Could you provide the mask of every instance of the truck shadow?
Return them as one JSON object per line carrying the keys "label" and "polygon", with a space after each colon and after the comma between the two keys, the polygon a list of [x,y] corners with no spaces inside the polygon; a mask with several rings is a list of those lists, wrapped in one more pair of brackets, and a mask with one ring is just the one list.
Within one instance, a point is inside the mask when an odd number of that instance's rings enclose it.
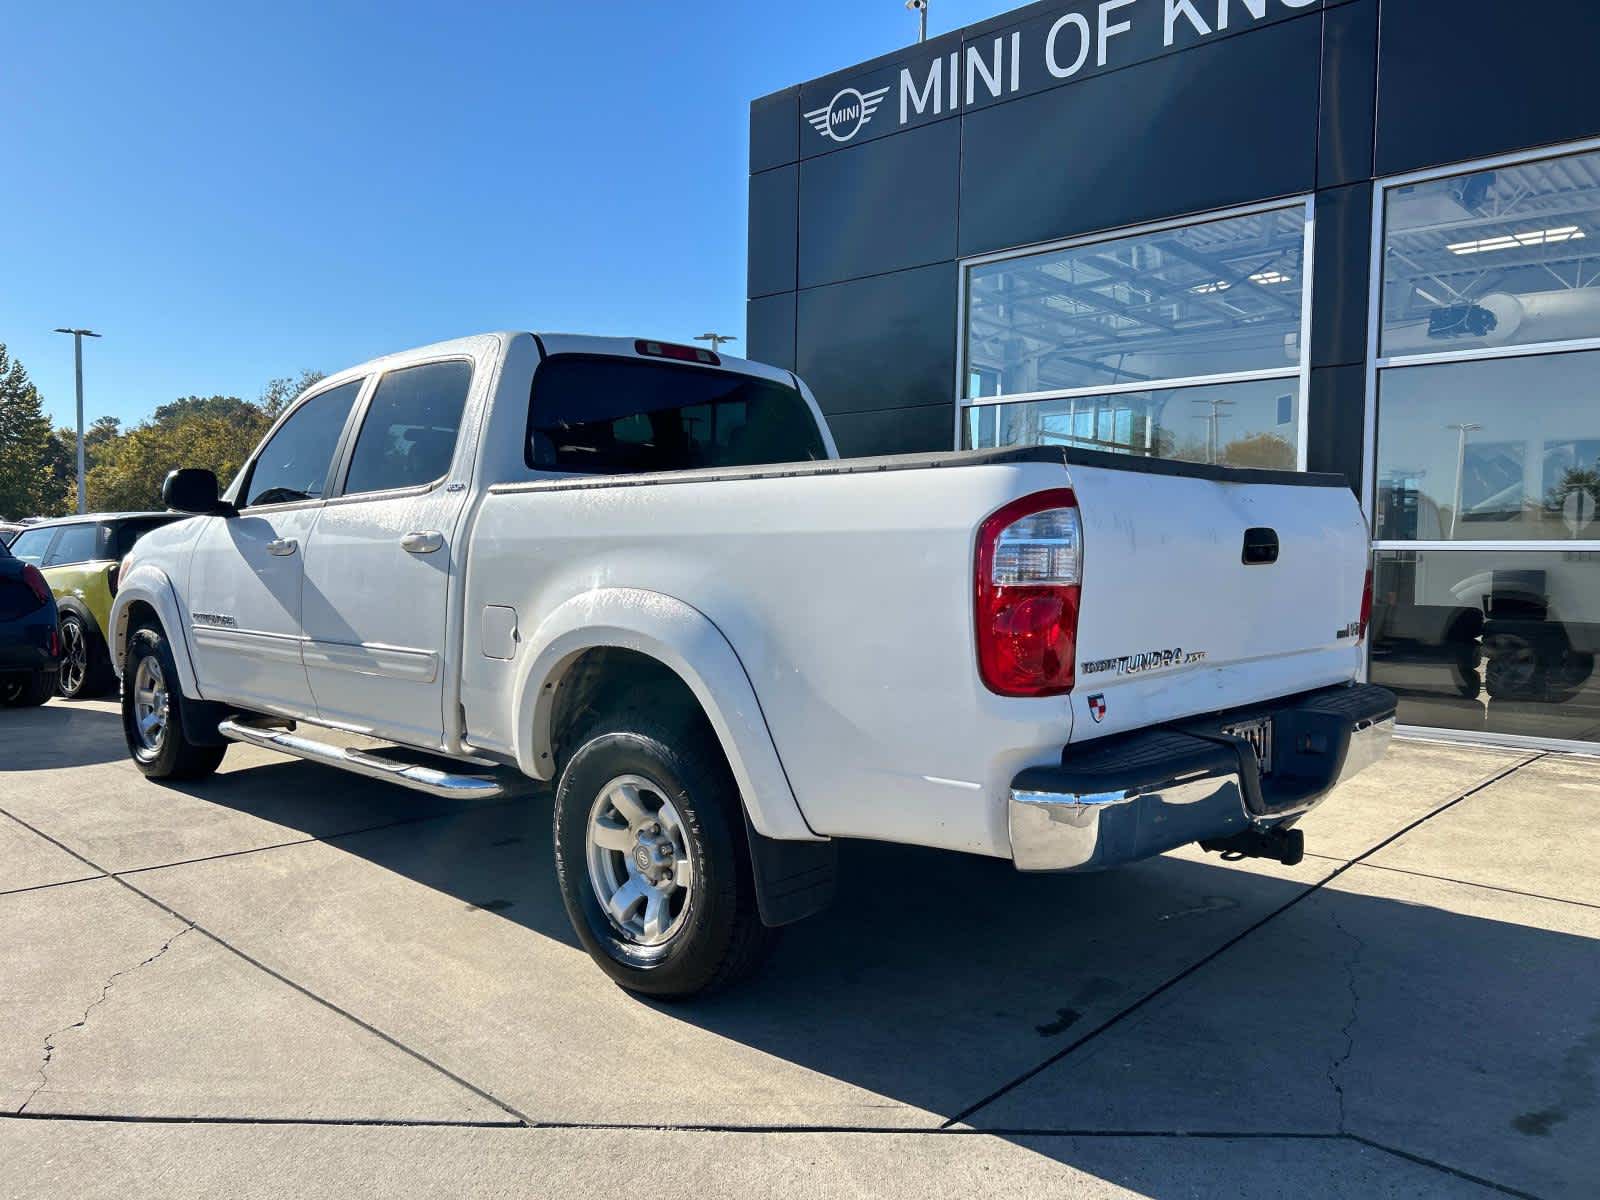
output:
{"label": "truck shadow", "polygon": [[[830,911],[786,931],[763,975],[732,992],[683,1004],[630,1002],[834,1081],[801,1089],[829,1094],[826,1123],[873,1126],[961,1119],[1151,1196],[1192,1195],[1197,1164],[1164,1141],[1149,1152],[1126,1149],[1129,1133],[1328,1136],[1342,1129],[1517,1187],[1558,1194],[1600,1174],[1600,1114],[1593,1085],[1600,1051],[1600,964],[1592,912],[1388,872],[1360,871],[1313,891],[1334,864],[1310,859],[1298,872],[1254,871],[1175,855],[1096,876],[1022,876],[1005,863],[917,848],[855,842],[843,844],[841,893]],[[348,853],[564,946],[576,946],[552,875],[548,798],[484,804],[429,800],[363,780],[340,780],[332,800],[327,772],[301,763],[252,767],[195,787],[194,794],[313,832],[367,824],[375,814],[413,823],[364,832],[316,834]],[[1286,1161],[1311,1144],[1294,1142],[1273,1151],[1239,1153],[1229,1190],[1274,1195]],[[1117,1133],[1122,1152],[1097,1139],[1036,1138],[1042,1132]],[[593,971],[594,1002],[612,1003],[611,986]],[[561,1022],[573,1015],[559,1010],[529,1014],[528,1021]],[[1371,1169],[1380,1187],[1399,1160]],[[1221,954],[1231,941],[1271,915],[1266,924]]]}

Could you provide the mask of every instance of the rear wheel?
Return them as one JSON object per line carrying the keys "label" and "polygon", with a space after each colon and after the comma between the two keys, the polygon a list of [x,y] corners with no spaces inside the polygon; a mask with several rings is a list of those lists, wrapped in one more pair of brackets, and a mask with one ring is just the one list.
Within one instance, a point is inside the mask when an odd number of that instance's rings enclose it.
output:
{"label": "rear wheel", "polygon": [[623,988],[663,998],[690,996],[727,986],[754,970],[774,938],[759,917],[738,789],[713,735],[700,721],[676,730],[634,712],[600,724],[585,738],[564,769],[555,802],[554,829],[558,878],[567,912],[582,943],[600,967]]}
{"label": "rear wheel", "polygon": [[187,740],[182,719],[184,703],[169,645],[160,630],[146,627],[136,630],[130,638],[122,692],[122,721],[128,749],[138,769],[148,777],[159,779],[193,779],[210,775],[220,766],[227,746],[199,746]]}
{"label": "rear wheel", "polygon": [[83,618],[69,611],[60,616],[60,632],[63,652],[59,670],[58,689],[63,698],[77,700],[103,694],[109,689],[113,674],[104,643]]}
{"label": "rear wheel", "polygon": [[11,707],[36,707],[45,704],[56,691],[57,682],[55,669],[13,675],[0,679],[0,706]]}

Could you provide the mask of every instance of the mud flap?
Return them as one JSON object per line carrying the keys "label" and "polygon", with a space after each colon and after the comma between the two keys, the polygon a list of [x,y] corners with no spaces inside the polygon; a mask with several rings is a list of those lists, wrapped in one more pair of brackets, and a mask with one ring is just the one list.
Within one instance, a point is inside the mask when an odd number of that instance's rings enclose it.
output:
{"label": "mud flap", "polygon": [[820,842],[776,840],[757,833],[745,812],[744,819],[751,856],[760,916],[765,926],[777,927],[793,923],[822,911],[830,905],[835,894],[837,873],[837,845],[835,841]]}

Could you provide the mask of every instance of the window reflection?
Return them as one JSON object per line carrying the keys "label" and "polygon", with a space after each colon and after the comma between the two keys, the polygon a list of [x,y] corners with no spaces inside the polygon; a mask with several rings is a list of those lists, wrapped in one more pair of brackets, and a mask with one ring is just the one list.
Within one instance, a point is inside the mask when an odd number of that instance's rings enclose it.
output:
{"label": "window reflection", "polygon": [[1296,208],[1207,221],[1177,229],[1119,238],[975,266],[968,273],[965,390],[968,399],[1182,378],[1248,370],[1292,369],[1299,365],[1305,227],[1304,208]]}
{"label": "window reflection", "polygon": [[1600,376],[1600,351],[1389,369],[1381,374],[1378,411],[1377,538],[1410,540],[1559,539],[1600,539],[1596,513],[1600,495],[1600,405],[1595,402]]}
{"label": "window reflection", "polygon": [[1297,379],[1157,390],[1145,392],[974,407],[967,410],[967,445],[974,447],[1045,444],[1234,466],[1294,470],[1298,461]]}
{"label": "window reflection", "polygon": [[1600,152],[1516,165],[1394,188],[1386,193],[1382,355],[1389,356],[1600,337]]}
{"label": "window reflection", "polygon": [[1600,741],[1600,683],[1595,670],[1600,644],[1600,551],[1497,551],[1454,549],[1429,551],[1379,551],[1376,555],[1370,679],[1401,695],[1400,720],[1407,724],[1571,740]]}

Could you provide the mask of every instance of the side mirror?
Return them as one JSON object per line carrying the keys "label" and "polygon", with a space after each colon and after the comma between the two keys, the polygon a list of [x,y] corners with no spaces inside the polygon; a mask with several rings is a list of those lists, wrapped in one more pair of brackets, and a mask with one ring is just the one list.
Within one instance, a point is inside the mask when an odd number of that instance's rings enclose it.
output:
{"label": "side mirror", "polygon": [[162,485],[162,499],[169,509],[201,515],[237,516],[235,505],[219,499],[217,477],[209,470],[195,468],[184,468],[171,471]]}

